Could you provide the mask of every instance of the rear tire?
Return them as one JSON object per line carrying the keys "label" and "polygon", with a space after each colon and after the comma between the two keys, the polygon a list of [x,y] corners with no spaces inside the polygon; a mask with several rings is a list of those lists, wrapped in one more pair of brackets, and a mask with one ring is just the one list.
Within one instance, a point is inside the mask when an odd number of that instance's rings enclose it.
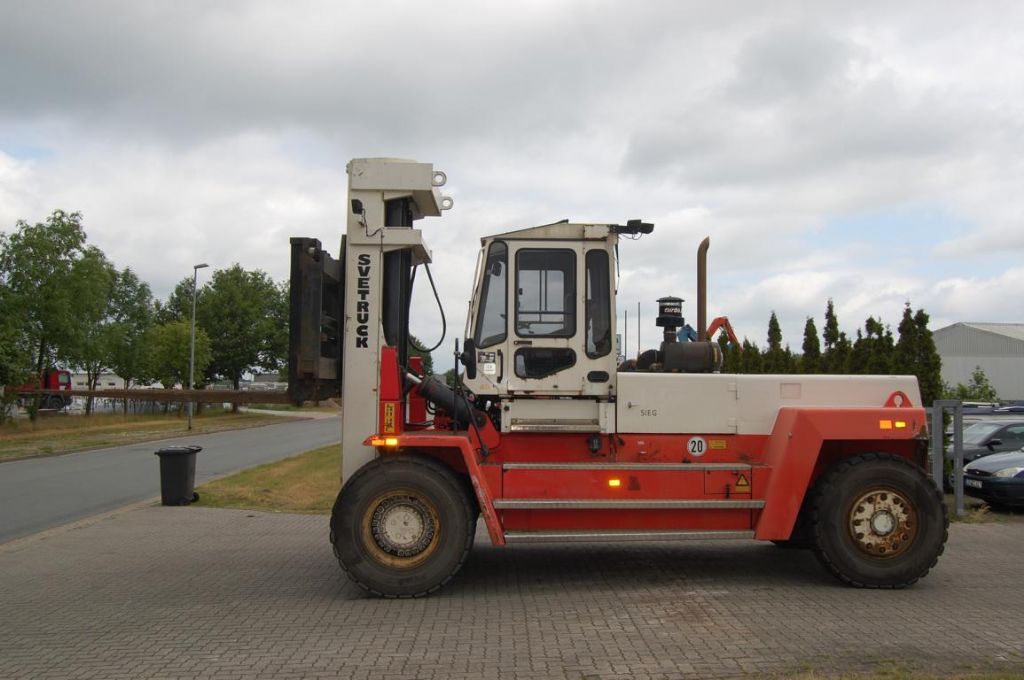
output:
{"label": "rear tire", "polygon": [[862,454],[842,461],[824,475],[813,494],[810,519],[815,553],[821,563],[838,578],[849,585],[866,588],[902,588],[913,584],[932,568],[943,551],[948,534],[948,514],[942,495],[921,469],[900,457],[889,454]]}
{"label": "rear tire", "polygon": [[363,588],[377,595],[390,598],[420,597],[436,591],[452,579],[465,561],[472,546],[475,532],[475,508],[463,482],[447,467],[432,459],[415,456],[384,456],[365,465],[343,487],[334,506],[331,521],[331,539],[336,557],[350,578]]}

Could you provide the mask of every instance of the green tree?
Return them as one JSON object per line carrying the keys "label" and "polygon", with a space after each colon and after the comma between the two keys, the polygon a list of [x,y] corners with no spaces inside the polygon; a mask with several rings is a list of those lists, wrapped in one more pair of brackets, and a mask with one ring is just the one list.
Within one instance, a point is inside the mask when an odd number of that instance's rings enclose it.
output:
{"label": "green tree", "polygon": [[872,316],[866,320],[863,334],[858,328],[856,341],[854,342],[848,369],[850,373],[860,374],[886,375],[891,373],[894,348],[893,338],[890,330]]}
{"label": "green tree", "polygon": [[24,341],[17,321],[19,317],[13,303],[9,303],[9,296],[5,288],[0,288],[0,394],[0,425],[5,421],[13,403],[18,399],[15,391],[8,392],[3,389],[6,385],[19,385],[27,382],[32,373],[30,353]]}
{"label": "green tree", "polygon": [[917,363],[918,369],[915,373],[918,377],[924,404],[930,404],[936,399],[940,398],[942,392],[941,369],[941,358],[936,348],[932,333],[929,328],[930,316],[922,309],[918,309],[915,313],[913,318],[917,337]]}
{"label": "green tree", "polygon": [[742,348],[729,341],[728,335],[724,329],[719,332],[717,340],[722,352],[723,358],[722,373],[740,373],[742,358]]}
{"label": "green tree", "polygon": [[197,305],[197,324],[205,330],[211,341],[212,360],[207,370],[209,377],[217,376],[230,381],[237,391],[244,374],[259,369],[270,371],[279,370],[284,364],[287,353],[288,333],[288,319],[287,296],[284,286],[277,285],[261,270],[248,271],[236,264],[231,267],[214,272],[210,282],[199,290]]}
{"label": "green tree", "polygon": [[[148,352],[145,343],[146,334],[154,323],[154,306],[151,292],[148,284],[140,280],[129,267],[116,274],[111,300],[111,315],[108,327],[108,353],[107,360],[109,367],[125,381],[125,389],[135,384],[149,382],[152,378],[148,363]],[[126,398],[122,403],[126,413],[128,402]]]}
{"label": "green tree", "polygon": [[801,372],[807,374],[817,373],[820,371],[821,355],[821,350],[816,327],[812,317],[807,317],[805,324],[804,335],[802,346],[803,355],[800,364]]}
{"label": "green tree", "polygon": [[829,357],[827,366],[829,374],[842,374],[850,372],[849,367],[853,350],[851,342],[845,332],[839,332],[837,340],[834,346],[829,353]]}
{"label": "green tree", "polygon": [[[168,389],[178,384],[187,388],[189,375],[191,332],[191,323],[183,321],[173,321],[151,327],[142,338],[147,351],[147,366],[154,379]],[[195,335],[195,376],[202,376],[212,362],[211,340],[203,329],[197,327]]]}
{"label": "green tree", "polygon": [[409,356],[418,356],[423,358],[424,371],[426,375],[433,375],[433,363],[431,353],[428,351],[419,350],[420,347],[426,348],[424,344],[415,336],[410,333],[409,341],[407,349]]}
{"label": "green tree", "polygon": [[967,385],[960,383],[954,388],[946,390],[948,398],[958,399],[966,401],[998,402],[998,395],[981,366],[976,366]]}
{"label": "green tree", "polygon": [[31,375],[31,355],[25,342],[19,323],[20,313],[13,297],[5,286],[0,286],[0,386],[9,385],[18,385],[27,381]]}
{"label": "green tree", "polygon": [[79,313],[83,305],[91,305],[96,288],[102,288],[103,282],[90,279],[98,263],[104,260],[100,251],[87,245],[80,214],[56,210],[43,222],[31,225],[23,221],[16,222],[16,230],[10,234],[0,234],[0,282],[6,290],[5,305],[17,310],[22,340],[29,348],[35,375],[67,355],[81,327]]}
{"label": "green tree", "polygon": [[790,372],[792,363],[792,354],[788,347],[784,350],[782,346],[782,334],[780,325],[776,315],[773,310],[769,320],[767,336],[767,348],[763,356],[763,362],[762,369],[765,373],[782,374]]}
{"label": "green tree", "polygon": [[[157,301],[154,306],[154,319],[156,323],[166,323],[172,321],[191,321],[193,277],[188,276],[179,281],[169,296],[166,302]],[[201,287],[198,295],[202,295],[203,290]]]}
{"label": "green tree", "polygon": [[894,344],[891,330],[883,325],[879,320],[869,317],[865,324],[865,330],[871,341],[867,365],[867,373],[877,375],[886,375],[891,373]]}
{"label": "green tree", "polygon": [[927,406],[947,392],[941,380],[941,358],[937,352],[931,332],[928,327],[929,315],[922,310],[913,311],[908,302],[904,308],[903,313],[898,329],[899,337],[893,352],[892,373],[902,375],[915,375],[918,380],[923,404]]}
{"label": "green tree", "polygon": [[[100,374],[109,366],[113,291],[117,273],[103,255],[97,252],[81,259],[74,267],[75,287],[82,292],[76,304],[75,316],[77,323],[65,341],[61,356],[69,365],[86,373],[88,389],[95,391]],[[86,401],[86,415],[91,414],[94,399],[90,396]]]}
{"label": "green tree", "polygon": [[763,372],[763,357],[759,347],[744,337],[742,344],[742,352],[740,353],[739,370],[738,372],[742,374],[759,374]]}
{"label": "green tree", "polygon": [[856,337],[853,343],[847,364],[847,371],[852,374],[863,374],[867,373],[868,357],[870,350],[870,343],[865,338],[861,329],[857,329],[856,333]]}
{"label": "green tree", "polygon": [[839,356],[838,352],[845,353],[845,348],[836,352],[843,335],[839,329],[837,317],[835,313],[833,300],[829,298],[827,302],[825,317],[825,322],[822,333],[824,342],[821,359],[821,368],[823,373],[836,374],[845,372],[848,356]]}

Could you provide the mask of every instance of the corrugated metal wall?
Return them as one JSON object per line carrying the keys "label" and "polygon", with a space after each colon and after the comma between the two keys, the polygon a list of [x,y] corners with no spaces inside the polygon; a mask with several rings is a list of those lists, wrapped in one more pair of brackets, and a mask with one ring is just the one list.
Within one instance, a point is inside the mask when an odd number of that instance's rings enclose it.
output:
{"label": "corrugated metal wall", "polygon": [[942,379],[950,385],[967,384],[975,367],[981,367],[1002,400],[1024,400],[1024,341],[980,330],[967,325],[958,323],[935,331],[934,336],[936,347],[942,359]]}

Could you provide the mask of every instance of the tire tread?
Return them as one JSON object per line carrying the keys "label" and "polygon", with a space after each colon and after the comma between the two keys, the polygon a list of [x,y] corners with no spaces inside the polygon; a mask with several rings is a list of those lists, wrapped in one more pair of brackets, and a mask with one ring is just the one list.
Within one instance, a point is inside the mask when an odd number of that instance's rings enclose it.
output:
{"label": "tire tread", "polygon": [[[461,569],[467,559],[472,547],[475,534],[476,523],[472,503],[464,491],[464,486],[448,467],[428,457],[409,455],[380,456],[364,466],[351,477],[339,493],[332,510],[330,540],[335,557],[348,578],[369,593],[387,599],[406,599],[421,598],[436,592],[449,583]],[[360,579],[358,575],[345,564],[338,550],[334,525],[336,514],[346,487],[360,483],[361,479],[373,475],[378,475],[386,471],[387,466],[397,464],[412,464],[419,465],[444,478],[458,494],[463,511],[467,518],[467,531],[462,543],[462,550],[455,568],[439,583],[423,590],[408,594],[391,594],[383,592]]]}
{"label": "tire tread", "polygon": [[941,509],[943,525],[942,541],[931,563],[918,574],[912,578],[900,583],[890,584],[875,584],[862,582],[843,573],[839,568],[819,546],[818,541],[814,541],[814,553],[823,566],[838,579],[850,586],[867,589],[903,589],[912,585],[925,576],[933,568],[944,551],[948,535],[949,520],[948,511],[944,498],[938,487],[927,479],[919,467],[900,456],[887,453],[864,453],[845,458],[830,469],[814,487],[811,505],[811,525],[812,535],[816,538],[819,530],[823,502],[826,496],[836,493],[836,486],[848,471],[860,465],[875,462],[890,462],[904,466],[925,479],[935,501]]}

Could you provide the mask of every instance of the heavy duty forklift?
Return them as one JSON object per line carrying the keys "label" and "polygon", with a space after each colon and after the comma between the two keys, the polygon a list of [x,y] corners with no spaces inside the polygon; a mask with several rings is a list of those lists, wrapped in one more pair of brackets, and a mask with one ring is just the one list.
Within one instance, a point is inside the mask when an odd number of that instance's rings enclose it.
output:
{"label": "heavy duty forklift", "polygon": [[562,222],[483,237],[462,349],[454,352],[463,369],[454,386],[424,372],[421,358],[410,354],[409,313],[414,282],[430,274],[432,255],[414,221],[443,214],[454,202],[440,192],[447,178],[430,164],[394,159],[353,159],[348,165],[347,228],[336,260],[313,238],[291,238],[291,295],[289,391],[295,402],[342,396],[342,487],[330,519],[330,540],[343,570],[364,589],[385,597],[421,597],[447,584],[465,563],[481,516],[492,543],[754,539],[813,549],[825,568],[850,586],[900,589],[924,577],[943,551],[949,522],[941,493],[925,474],[928,432],[914,376],[722,375],[719,345],[706,337],[706,238],[698,251],[697,341],[678,342],[683,300],[661,298],[656,323],[664,332],[662,345],[618,366],[615,345],[618,241],[651,235],[654,225],[634,219],[623,225]]}

